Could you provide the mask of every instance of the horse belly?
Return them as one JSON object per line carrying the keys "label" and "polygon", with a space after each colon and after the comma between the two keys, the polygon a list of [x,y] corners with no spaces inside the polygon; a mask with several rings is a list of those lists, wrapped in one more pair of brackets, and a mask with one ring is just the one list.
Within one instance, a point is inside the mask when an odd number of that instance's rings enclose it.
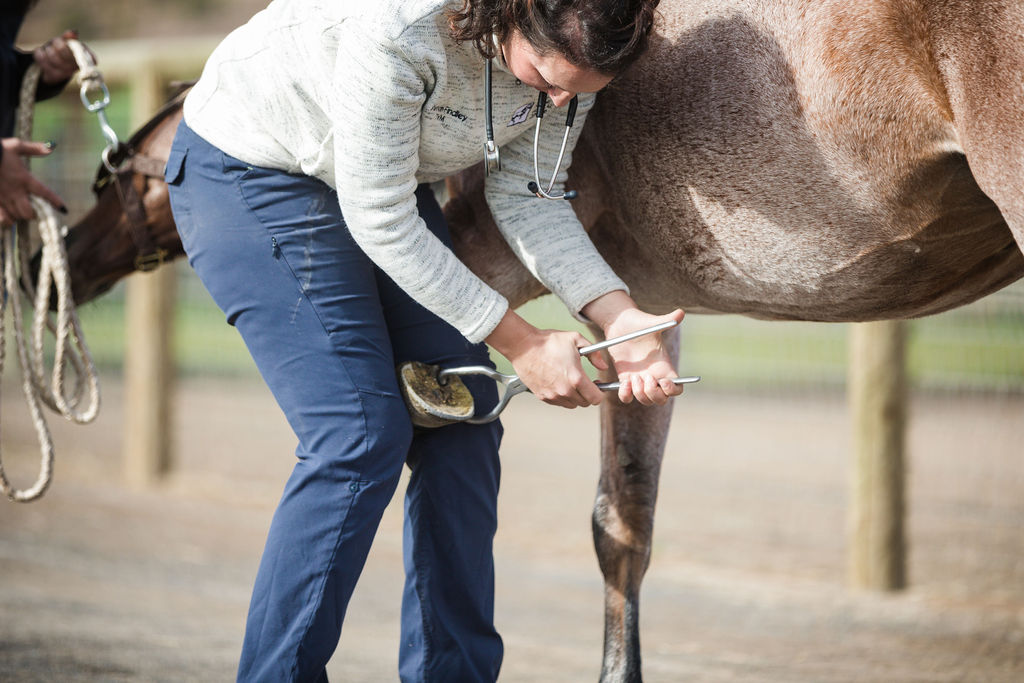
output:
{"label": "horse belly", "polygon": [[[1024,276],[1024,259],[999,211],[970,181],[956,206],[938,207],[928,204],[926,196],[882,220],[877,213],[835,216],[822,210],[816,221],[779,223],[753,211],[723,207],[704,197],[689,196],[699,219],[677,223],[676,249],[664,248],[665,223],[648,235],[641,225],[633,236],[648,247],[623,252],[621,242],[609,257],[622,272],[637,299],[658,309],[680,305],[694,312],[738,313],[760,318],[827,321],[859,321],[923,316],[967,304]],[[807,206],[827,206],[808,196]],[[685,244],[685,255],[677,246]]]}

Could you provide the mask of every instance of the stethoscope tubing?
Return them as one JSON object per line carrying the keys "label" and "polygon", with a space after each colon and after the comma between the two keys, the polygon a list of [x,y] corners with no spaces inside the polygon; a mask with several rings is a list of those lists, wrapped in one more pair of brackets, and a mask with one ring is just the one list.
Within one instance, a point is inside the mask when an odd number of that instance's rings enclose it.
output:
{"label": "stethoscope tubing", "polygon": [[485,71],[485,89],[487,96],[485,99],[485,135],[486,137],[484,155],[485,159],[485,175],[489,175],[493,164],[496,171],[501,171],[500,151],[494,139],[492,110],[491,85],[491,60],[487,60]]}
{"label": "stethoscope tubing", "polygon": [[[552,192],[561,168],[578,105],[578,97],[574,95],[569,104],[563,138],[555,166],[546,189],[541,186],[539,166],[539,135],[548,99],[546,93],[541,92],[538,97],[535,117],[536,119],[533,150],[534,162],[534,180],[527,185],[529,191],[540,198],[555,200],[561,199],[570,200],[577,196],[576,191],[571,191],[553,194]],[[501,171],[500,150],[494,139],[492,108],[492,59],[485,60],[485,137],[484,160],[485,175],[489,175],[492,170]]]}
{"label": "stethoscope tubing", "polygon": [[540,176],[538,163],[539,155],[539,138],[542,121],[546,106],[547,98],[546,93],[541,92],[538,97],[533,151],[534,159],[534,169],[535,181],[527,186],[529,190],[539,197],[547,199],[571,199],[576,195],[568,193],[551,194],[561,167],[578,104],[578,98],[576,95],[570,100],[562,142],[555,166],[549,183],[546,189],[542,189],[540,182]]}

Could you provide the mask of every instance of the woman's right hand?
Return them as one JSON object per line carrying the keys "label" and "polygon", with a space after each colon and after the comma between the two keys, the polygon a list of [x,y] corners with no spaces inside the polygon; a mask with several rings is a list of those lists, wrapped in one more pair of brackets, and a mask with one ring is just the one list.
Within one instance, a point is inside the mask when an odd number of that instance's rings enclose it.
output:
{"label": "woman's right hand", "polygon": [[[603,393],[583,370],[578,349],[591,343],[582,335],[576,332],[537,329],[510,310],[487,339],[488,343],[510,361],[519,377],[534,394],[546,403],[568,408],[596,405],[603,400]],[[600,369],[606,369],[604,359],[595,354],[592,361]]]}

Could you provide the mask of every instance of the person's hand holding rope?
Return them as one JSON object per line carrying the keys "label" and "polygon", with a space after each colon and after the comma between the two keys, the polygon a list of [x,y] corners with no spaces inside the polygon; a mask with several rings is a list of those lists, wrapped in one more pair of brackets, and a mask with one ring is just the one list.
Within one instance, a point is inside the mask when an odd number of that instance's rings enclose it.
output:
{"label": "person's hand holding rope", "polygon": [[[29,173],[25,157],[49,155],[54,144],[31,142],[35,101],[57,94],[79,69],[79,61],[88,61],[97,78],[92,52],[78,44],[75,32],[68,31],[30,54],[16,52],[12,44],[4,47],[22,58],[8,80],[18,86],[18,106],[13,137],[0,140],[0,261],[3,265],[0,304],[0,339],[6,338],[6,306],[10,305],[13,337],[22,374],[22,388],[39,440],[41,461],[38,478],[30,488],[20,490],[11,484],[0,461],[0,490],[11,500],[22,503],[40,498],[52,480],[54,453],[53,440],[41,408],[48,407],[73,422],[84,423],[94,420],[99,408],[99,388],[95,367],[85,342],[73,300],[62,237],[64,229],[51,205],[64,213],[68,212],[58,196]],[[25,277],[32,238],[22,239],[23,229],[12,224],[17,220],[27,220],[29,234],[36,234],[40,243],[36,277]],[[22,294],[35,305],[31,315],[26,315],[22,309]],[[47,355],[46,330],[52,332],[51,356]],[[3,369],[4,353],[0,343],[0,374]],[[56,313],[49,311],[51,301],[55,301]]]}
{"label": "person's hand holding rope", "polygon": [[[78,70],[78,64],[73,53],[68,45],[67,40],[78,40],[78,35],[76,31],[68,30],[37,48],[33,53],[34,62],[40,67],[42,82],[48,85],[58,85],[70,79]],[[95,57],[90,49],[90,54],[95,62]]]}
{"label": "person's hand holding rope", "polygon": [[[9,224],[17,221],[35,219],[36,215],[29,197],[35,195],[50,203],[64,213],[68,212],[59,196],[30,173],[24,161],[24,157],[43,156],[50,154],[54,145],[50,143],[24,141],[14,137],[2,139],[0,157],[0,224]],[[33,59],[40,69],[40,80],[45,85],[56,86],[65,82],[77,72],[78,64],[67,42],[77,38],[77,32],[69,30],[45,43],[33,52]]]}
{"label": "person's hand holding rope", "polygon": [[47,201],[63,212],[67,212],[63,202],[58,195],[32,175],[23,160],[24,157],[49,155],[53,148],[52,143],[27,142],[15,137],[2,139],[2,156],[0,156],[0,224],[10,224],[20,220],[33,220],[36,216],[30,200],[30,195],[35,195]]}

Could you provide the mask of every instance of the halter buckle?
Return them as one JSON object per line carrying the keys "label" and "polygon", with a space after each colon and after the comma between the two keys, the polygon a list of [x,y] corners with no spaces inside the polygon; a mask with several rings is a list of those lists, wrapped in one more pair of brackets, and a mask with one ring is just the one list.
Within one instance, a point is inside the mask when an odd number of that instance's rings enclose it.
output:
{"label": "halter buckle", "polygon": [[141,272],[150,272],[154,270],[164,263],[168,255],[168,251],[158,247],[155,251],[145,255],[141,254],[136,257],[135,262],[135,269]]}

